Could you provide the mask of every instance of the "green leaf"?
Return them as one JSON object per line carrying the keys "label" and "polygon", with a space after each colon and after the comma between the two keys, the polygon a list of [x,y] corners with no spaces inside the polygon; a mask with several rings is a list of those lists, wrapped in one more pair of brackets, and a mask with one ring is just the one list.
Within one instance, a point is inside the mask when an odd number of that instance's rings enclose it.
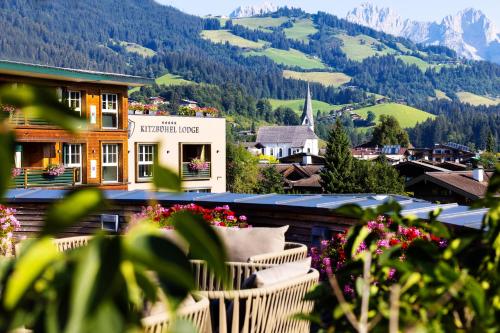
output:
{"label": "green leaf", "polygon": [[85,324],[85,319],[92,302],[91,297],[94,291],[95,286],[97,282],[96,280],[99,270],[99,266],[102,264],[99,255],[99,251],[98,247],[101,240],[99,239],[94,239],[83,249],[78,253],[79,257],[77,262],[77,266],[74,274],[70,299],[69,319],[66,327],[65,332],[82,332]]}
{"label": "green leaf", "polygon": [[354,240],[353,245],[351,251],[351,255],[353,258],[356,254],[357,249],[358,249],[361,244],[367,237],[370,233],[370,230],[365,226],[363,226],[359,231]]}
{"label": "green leaf", "polygon": [[173,243],[166,238],[159,235],[153,231],[150,226],[138,226],[130,231],[123,244],[125,252],[126,259],[131,261],[136,265],[142,265],[145,269],[155,272],[162,288],[174,308],[187,296],[187,293],[195,287],[193,274],[191,269],[191,265],[184,253]]}
{"label": "green leaf", "polygon": [[177,192],[181,192],[181,182],[179,177],[177,173],[169,169],[163,167],[155,162],[154,166],[153,177],[153,182],[154,186],[158,189],[163,189],[172,190]]}
{"label": "green leaf", "polygon": [[44,228],[42,232],[43,235],[52,234],[59,232],[65,228],[74,224],[91,213],[102,209],[105,204],[105,198],[103,192],[96,188],[87,188],[75,191],[66,196],[64,199],[58,201],[49,208],[46,214]]}
{"label": "green leaf", "polygon": [[52,239],[45,237],[35,242],[30,246],[24,249],[21,256],[16,264],[11,277],[7,282],[5,293],[4,304],[6,309],[11,310],[16,307],[20,300],[34,283],[35,281],[50,264],[62,256],[54,244]]}
{"label": "green leaf", "polygon": [[218,236],[213,228],[198,214],[194,214],[184,211],[175,214],[172,219],[174,227],[179,234],[189,242],[191,254],[197,258],[207,261],[209,267],[215,275],[221,279],[225,284],[227,279],[226,272],[226,265],[227,257],[225,247],[222,241]]}
{"label": "green leaf", "polygon": [[179,318],[177,318],[173,323],[171,327],[169,328],[167,332],[170,333],[196,333],[197,331],[196,327],[189,321],[185,319]]}
{"label": "green leaf", "polygon": [[29,117],[39,118],[45,120],[70,132],[75,133],[82,129],[85,123],[79,115],[65,104],[59,101],[58,97],[54,89],[26,86],[20,87],[4,86],[0,91],[0,103],[10,105],[17,107]]}
{"label": "green leaf", "polygon": [[0,159],[1,163],[0,172],[0,201],[3,201],[5,192],[9,185],[12,180],[11,170],[13,166],[14,146],[15,139],[14,137],[14,133],[8,131],[6,127],[0,121]]}

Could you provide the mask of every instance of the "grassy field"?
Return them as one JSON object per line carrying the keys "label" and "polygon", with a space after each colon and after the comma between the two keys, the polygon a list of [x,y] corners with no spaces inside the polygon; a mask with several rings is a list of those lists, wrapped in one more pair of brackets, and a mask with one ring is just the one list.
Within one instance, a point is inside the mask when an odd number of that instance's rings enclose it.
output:
{"label": "grassy field", "polygon": [[399,55],[401,56],[397,56],[397,58],[402,60],[405,64],[410,65],[415,65],[421,70],[424,72],[429,68],[434,66],[417,57],[404,55]]}
{"label": "grassy field", "polygon": [[369,107],[367,107],[355,110],[354,112],[364,118],[366,118],[368,111],[372,111],[376,116],[377,122],[381,114],[382,115],[393,115],[398,121],[402,128],[409,128],[414,127],[417,123],[422,122],[430,118],[435,118],[435,116],[431,114],[421,110],[405,105],[393,103],[388,103],[386,104],[381,104]]}
{"label": "grassy field", "polygon": [[383,44],[369,36],[364,35],[350,36],[342,33],[334,36],[342,40],[343,44],[342,49],[349,59],[356,61],[361,61],[371,56],[392,54],[397,52],[396,50],[389,48],[384,45],[385,48],[381,51],[377,51],[376,47]]}
{"label": "grassy field", "polygon": [[321,72],[299,72],[287,70],[283,70],[283,77],[306,81],[319,83],[325,86],[329,86],[338,87],[350,81],[351,77],[343,73]]}
{"label": "grassy field", "polygon": [[120,41],[119,43],[126,51],[131,53],[135,53],[144,57],[152,57],[157,54],[154,50],[144,47],[135,43]]}
{"label": "grassy field", "polygon": [[230,31],[226,30],[205,30],[201,32],[201,36],[205,39],[207,39],[215,43],[221,43],[223,44],[227,42],[232,45],[237,47],[255,49],[261,49],[267,44],[263,42],[256,42],[234,35]]}
{"label": "grassy field", "polygon": [[446,93],[440,90],[436,89],[435,88],[436,99],[442,99],[451,100],[446,94]]}
{"label": "grassy field", "polygon": [[278,27],[289,19],[285,17],[276,18],[268,17],[252,17],[250,18],[245,18],[233,19],[233,25],[241,25],[250,29],[266,31],[267,32],[271,32],[271,30],[266,28],[273,27]]}
{"label": "grassy field", "polygon": [[466,103],[477,106],[480,105],[487,105],[487,106],[500,104],[500,98],[496,98],[496,99],[486,97],[478,95],[468,92],[457,92],[456,94],[459,98],[461,102]]}
{"label": "grassy field", "polygon": [[273,60],[276,63],[292,67],[299,67],[303,69],[322,69],[326,68],[325,66],[319,59],[311,57],[299,51],[294,49],[284,50],[272,48],[267,48],[257,51],[251,51],[243,53],[247,56],[266,56]]}
{"label": "grassy field", "polygon": [[[168,73],[155,79],[155,82],[159,85],[178,85],[193,84],[194,82],[186,80],[181,77],[177,75],[169,74]],[[129,90],[129,94],[130,94],[136,91],[138,91],[141,89],[138,87],[136,87]]]}
{"label": "grassy field", "polygon": [[[275,109],[281,106],[288,107],[292,109],[300,116],[302,113],[304,103],[304,99],[285,100],[273,99],[269,99],[273,109]],[[343,105],[332,105],[325,102],[320,101],[316,100],[312,100],[312,104],[314,112],[314,117],[317,111],[326,112],[339,109],[343,107]]]}
{"label": "grassy field", "polygon": [[315,28],[311,19],[300,19],[293,23],[293,27],[284,29],[284,32],[287,38],[299,40],[307,43],[309,39],[309,36],[315,34],[318,30]]}

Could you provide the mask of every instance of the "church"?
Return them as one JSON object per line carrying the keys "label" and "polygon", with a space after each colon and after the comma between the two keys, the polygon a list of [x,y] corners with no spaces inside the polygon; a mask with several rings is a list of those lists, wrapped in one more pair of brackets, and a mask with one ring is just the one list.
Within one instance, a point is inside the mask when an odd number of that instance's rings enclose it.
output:
{"label": "church", "polygon": [[257,133],[256,143],[256,147],[261,149],[261,153],[265,155],[281,158],[301,153],[306,153],[312,155],[318,155],[319,151],[319,140],[314,131],[314,124],[312,104],[310,89],[308,84],[306,97],[301,118],[301,125],[295,126],[266,126],[260,127]]}

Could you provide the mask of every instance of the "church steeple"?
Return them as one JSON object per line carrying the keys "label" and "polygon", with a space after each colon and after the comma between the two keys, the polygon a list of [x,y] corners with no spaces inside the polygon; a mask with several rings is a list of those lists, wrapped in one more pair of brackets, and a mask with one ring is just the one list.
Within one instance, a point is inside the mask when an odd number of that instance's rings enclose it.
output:
{"label": "church steeple", "polygon": [[307,88],[307,92],[302,114],[301,119],[301,124],[309,126],[309,127],[314,133],[314,125],[313,112],[311,95],[310,90],[309,84],[308,82]]}

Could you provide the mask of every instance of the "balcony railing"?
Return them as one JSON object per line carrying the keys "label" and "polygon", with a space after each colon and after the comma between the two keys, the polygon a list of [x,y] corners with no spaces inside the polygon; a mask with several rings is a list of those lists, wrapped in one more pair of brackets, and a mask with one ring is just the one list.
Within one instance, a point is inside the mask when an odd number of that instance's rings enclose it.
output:
{"label": "balcony railing", "polygon": [[191,179],[189,180],[198,179],[210,179],[211,177],[211,163],[207,161],[208,165],[208,168],[204,170],[195,171],[191,170],[188,166],[190,162],[182,162],[181,177],[183,179]]}
{"label": "balcony railing", "polygon": [[52,124],[44,120],[38,118],[32,117],[28,117],[27,115],[20,111],[16,111],[14,112],[10,112],[9,115],[9,122],[12,124],[20,126],[51,126]]}
{"label": "balcony railing", "polygon": [[77,170],[74,168],[66,168],[63,174],[56,176],[52,176],[48,175],[46,170],[42,168],[22,168],[21,174],[13,178],[11,185],[11,187],[18,188],[47,187],[51,188],[60,187],[68,188],[70,187],[74,187],[76,182],[76,174]]}

